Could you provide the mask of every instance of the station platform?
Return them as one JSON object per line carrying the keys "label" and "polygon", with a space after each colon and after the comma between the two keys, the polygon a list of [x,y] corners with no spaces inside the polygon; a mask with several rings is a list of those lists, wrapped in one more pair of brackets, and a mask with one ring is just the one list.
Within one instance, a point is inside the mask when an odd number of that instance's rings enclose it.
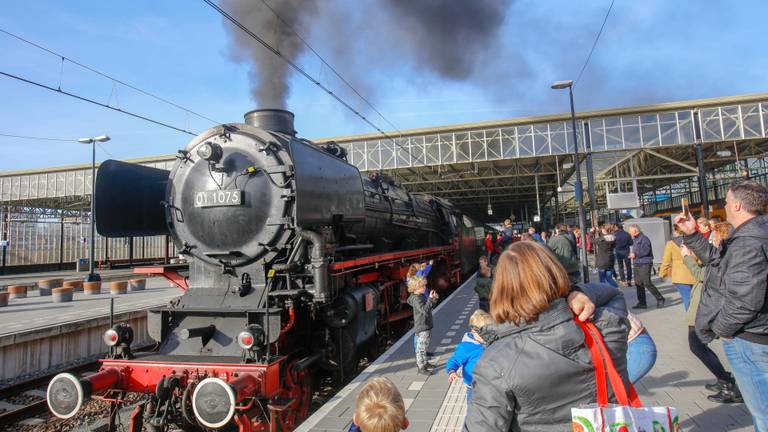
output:
{"label": "station platform", "polygon": [[65,303],[54,303],[51,296],[40,296],[37,290],[28,291],[27,298],[11,299],[7,306],[0,308],[0,382],[35,376],[40,373],[60,371],[78,362],[92,360],[103,355],[106,349],[102,339],[103,334],[110,324],[110,299],[114,299],[114,322],[128,323],[134,330],[134,344],[138,347],[153,344],[147,329],[147,310],[165,305],[182,294],[181,290],[161,277],[147,278],[145,290],[119,295],[111,295],[107,287],[102,286],[102,294],[88,295],[82,292],[74,292],[73,301]]}
{"label": "station platform", "polygon": [[[0,287],[12,285],[18,285],[33,284],[42,279],[57,278],[62,278],[66,280],[82,280],[89,272],[79,272],[72,270],[66,270],[64,271],[42,272],[0,275]],[[97,270],[98,274],[102,277],[103,282],[126,280],[144,276],[133,273],[133,268],[120,268],[122,269]]]}
{"label": "station platform", "polygon": [[[20,332],[107,316],[109,312],[110,295],[107,287],[102,287],[103,294],[93,295],[87,295],[82,292],[74,293],[73,301],[66,303],[53,303],[51,296],[40,297],[37,290],[28,291],[27,298],[17,299],[12,299],[6,307],[0,308],[0,337]],[[115,313],[120,313],[146,309],[162,306],[182,294],[181,290],[162,278],[156,277],[146,279],[146,290],[115,296]],[[106,279],[109,275],[104,275],[106,281],[117,279]],[[138,277],[130,272],[131,277]]]}
{"label": "station platform", "polygon": [[[345,431],[350,426],[358,391],[369,378],[383,376],[393,380],[403,396],[410,425],[407,432],[455,432],[461,430],[466,410],[465,385],[458,380],[450,385],[443,368],[468,328],[468,318],[478,305],[472,277],[436,308],[430,348],[435,352],[437,366],[433,376],[417,375],[412,342],[413,331],[407,333],[349,384],[298,427],[297,432],[322,431]],[[666,405],[678,408],[682,430],[687,431],[709,432],[732,431],[745,432],[754,430],[749,412],[743,404],[724,405],[711,402],[705,397],[710,394],[703,385],[716,380],[688,350],[687,331],[682,303],[678,293],[670,283],[656,279],[653,281],[667,299],[666,308],[656,309],[654,298],[648,298],[649,309],[636,312],[657,344],[658,357],[655,367],[635,386],[644,405]],[[635,304],[636,295],[634,287],[623,289],[628,305]],[[719,341],[710,345],[730,371]]]}

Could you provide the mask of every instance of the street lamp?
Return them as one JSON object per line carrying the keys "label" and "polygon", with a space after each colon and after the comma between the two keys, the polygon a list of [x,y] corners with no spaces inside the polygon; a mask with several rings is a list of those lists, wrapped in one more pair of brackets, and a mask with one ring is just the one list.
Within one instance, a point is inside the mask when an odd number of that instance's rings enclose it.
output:
{"label": "street lamp", "polygon": [[101,279],[100,275],[94,272],[95,248],[95,157],[96,153],[95,148],[97,142],[106,142],[110,140],[109,136],[104,135],[91,138],[81,138],[77,141],[83,144],[92,144],[92,184],[91,205],[90,228],[90,245],[89,274],[86,276],[85,281],[100,281]]}
{"label": "street lamp", "polygon": [[575,174],[574,192],[578,207],[579,224],[582,247],[579,249],[582,266],[582,275],[584,283],[589,282],[589,278],[586,245],[586,220],[583,199],[583,190],[582,186],[580,164],[576,128],[576,121],[572,87],[574,86],[572,80],[554,82],[550,88],[558,90],[568,88],[569,92],[570,100],[571,117],[573,134]]}

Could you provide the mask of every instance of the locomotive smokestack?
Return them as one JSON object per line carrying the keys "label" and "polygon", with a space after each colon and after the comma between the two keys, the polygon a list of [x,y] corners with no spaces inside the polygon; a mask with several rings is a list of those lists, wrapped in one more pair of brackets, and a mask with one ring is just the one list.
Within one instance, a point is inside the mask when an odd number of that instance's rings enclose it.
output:
{"label": "locomotive smokestack", "polygon": [[294,114],[290,111],[279,109],[256,109],[245,114],[245,122],[249,125],[267,130],[286,134],[294,136],[296,133],[294,129]]}

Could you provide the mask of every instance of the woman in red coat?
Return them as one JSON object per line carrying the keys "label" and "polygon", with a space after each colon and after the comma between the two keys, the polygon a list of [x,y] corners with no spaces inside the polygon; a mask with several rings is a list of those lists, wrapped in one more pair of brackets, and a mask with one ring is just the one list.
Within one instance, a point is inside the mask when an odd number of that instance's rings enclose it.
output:
{"label": "woman in red coat", "polygon": [[491,255],[493,254],[494,250],[494,243],[490,232],[487,232],[484,240],[484,244],[486,251],[486,256],[490,262]]}

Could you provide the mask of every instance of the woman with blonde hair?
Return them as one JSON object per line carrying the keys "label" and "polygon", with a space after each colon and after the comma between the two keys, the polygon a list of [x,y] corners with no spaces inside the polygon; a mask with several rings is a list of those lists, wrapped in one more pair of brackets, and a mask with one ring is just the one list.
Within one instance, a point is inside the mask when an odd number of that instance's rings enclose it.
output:
{"label": "woman with blonde hair", "polygon": [[[473,402],[463,429],[470,431],[547,430],[571,430],[571,407],[596,402],[595,375],[589,351],[584,342],[584,334],[576,322],[567,300],[573,293],[568,275],[555,256],[545,247],[535,242],[517,242],[501,255],[497,265],[491,298],[491,314],[497,324],[484,327],[480,335],[489,345],[473,371]],[[625,302],[620,291],[603,284],[582,284],[574,287],[590,297],[599,306],[594,312],[593,321],[600,330],[617,369],[627,384],[627,340],[629,327]]]}
{"label": "woman with blonde hair", "polygon": [[666,243],[662,263],[659,269],[659,276],[662,278],[670,278],[672,283],[679,293],[681,297],[685,312],[689,309],[691,290],[696,281],[694,277],[684,263],[681,253],[681,247],[683,239],[682,234],[678,226],[674,225],[673,230],[674,237]]}

